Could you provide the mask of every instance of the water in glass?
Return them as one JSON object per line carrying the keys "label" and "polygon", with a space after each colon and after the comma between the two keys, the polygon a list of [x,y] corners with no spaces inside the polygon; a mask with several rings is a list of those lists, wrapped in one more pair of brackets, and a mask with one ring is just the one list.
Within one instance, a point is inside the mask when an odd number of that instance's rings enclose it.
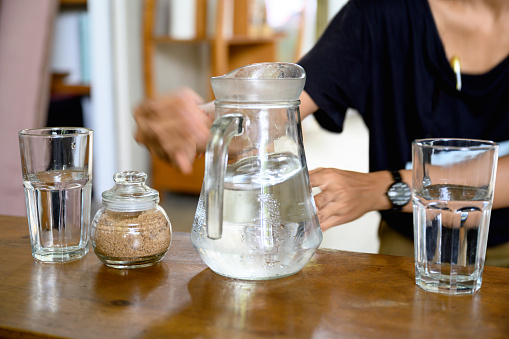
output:
{"label": "water in glass", "polygon": [[64,170],[52,170],[27,175],[27,180],[23,181],[26,197],[27,211],[30,227],[30,234],[34,257],[40,261],[51,262],[58,262],[79,259],[88,253],[89,244],[88,226],[90,222],[90,199],[91,184],[86,171]]}
{"label": "water in glass", "polygon": [[431,185],[420,190],[413,196],[414,216],[414,222],[416,226],[415,240],[420,246],[416,248],[416,283],[424,289],[436,292],[459,294],[468,294],[477,291],[481,286],[486,246],[491,208],[491,203],[487,191],[480,188],[456,185]]}

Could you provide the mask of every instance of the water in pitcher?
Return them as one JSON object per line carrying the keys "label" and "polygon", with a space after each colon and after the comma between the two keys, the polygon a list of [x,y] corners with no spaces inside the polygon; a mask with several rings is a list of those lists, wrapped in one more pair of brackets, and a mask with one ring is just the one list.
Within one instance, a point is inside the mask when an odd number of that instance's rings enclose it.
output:
{"label": "water in pitcher", "polygon": [[212,270],[221,275],[245,279],[270,279],[290,275],[299,271],[309,260],[321,242],[322,235],[318,228],[312,226],[317,224],[315,208],[311,194],[306,190],[309,186],[305,181],[307,168],[303,168],[298,158],[290,153],[270,154],[262,163],[259,157],[248,157],[228,167],[224,184],[223,223],[222,238],[215,240],[209,239],[207,235],[204,199],[200,198],[195,218],[192,235],[194,244],[203,259]]}
{"label": "water in pitcher", "polygon": [[34,253],[38,253],[36,259],[43,261],[65,261],[80,258],[88,252],[88,225],[91,217],[82,213],[89,210],[91,183],[86,172],[69,170],[54,170],[32,174],[23,182],[26,193],[29,223],[31,223],[31,237],[34,241],[32,242],[37,249]]}
{"label": "water in pitcher", "polygon": [[[421,252],[416,254],[416,280],[418,285],[425,285],[429,289],[431,285],[436,292],[449,292],[453,290],[457,293],[471,293],[480,288],[482,280],[482,269],[486,248],[480,244],[486,243],[480,240],[487,237],[491,207],[486,191],[475,187],[447,185],[432,185],[416,193],[414,197],[414,216],[417,227],[416,239],[421,245]],[[455,273],[454,278],[450,277],[453,271]]]}

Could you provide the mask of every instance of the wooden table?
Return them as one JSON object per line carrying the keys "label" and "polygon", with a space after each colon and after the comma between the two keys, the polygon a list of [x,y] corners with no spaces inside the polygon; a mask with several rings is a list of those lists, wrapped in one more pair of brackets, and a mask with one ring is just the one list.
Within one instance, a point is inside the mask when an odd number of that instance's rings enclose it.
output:
{"label": "wooden table", "polygon": [[119,270],[105,267],[92,252],[79,261],[62,264],[45,264],[37,262],[31,258],[27,221],[23,218],[0,216],[0,337],[7,337],[152,338],[371,338],[454,337],[499,338],[509,336],[509,269],[485,267],[482,289],[473,296],[450,296],[426,292],[414,284],[414,261],[410,258],[329,250],[319,250],[308,265],[295,276],[268,281],[251,282],[234,280],[217,275],[207,268],[194,250],[186,233],[175,233],[170,250],[161,262],[152,267],[130,270]]}

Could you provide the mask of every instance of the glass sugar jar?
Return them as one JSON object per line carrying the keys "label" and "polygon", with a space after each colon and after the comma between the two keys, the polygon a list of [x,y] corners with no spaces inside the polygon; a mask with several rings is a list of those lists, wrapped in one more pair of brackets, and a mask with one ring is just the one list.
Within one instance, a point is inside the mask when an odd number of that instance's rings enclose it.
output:
{"label": "glass sugar jar", "polygon": [[103,207],[96,213],[91,226],[91,241],[93,249],[98,258],[107,266],[120,269],[136,268],[149,266],[161,260],[169,249],[172,237],[171,223],[166,213],[159,204],[159,192],[145,185],[147,174],[137,171],[125,171],[114,174],[115,185],[110,189],[103,192],[102,197]]}

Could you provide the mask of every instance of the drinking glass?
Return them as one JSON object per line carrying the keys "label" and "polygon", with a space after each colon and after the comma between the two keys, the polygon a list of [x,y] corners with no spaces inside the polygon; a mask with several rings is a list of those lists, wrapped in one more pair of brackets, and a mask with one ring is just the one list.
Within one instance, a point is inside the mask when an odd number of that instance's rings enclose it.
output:
{"label": "drinking glass", "polygon": [[490,141],[466,139],[422,139],[413,142],[413,204],[416,284],[428,291],[450,294],[470,294],[480,289],[485,258],[490,218],[492,206],[498,154],[498,144]]}
{"label": "drinking glass", "polygon": [[91,212],[92,162],[92,147],[93,131],[87,128],[58,127],[54,128],[27,129],[19,132],[19,139],[25,195],[30,236],[33,258],[43,262],[62,262],[80,259],[88,253],[89,247],[89,232]]}

